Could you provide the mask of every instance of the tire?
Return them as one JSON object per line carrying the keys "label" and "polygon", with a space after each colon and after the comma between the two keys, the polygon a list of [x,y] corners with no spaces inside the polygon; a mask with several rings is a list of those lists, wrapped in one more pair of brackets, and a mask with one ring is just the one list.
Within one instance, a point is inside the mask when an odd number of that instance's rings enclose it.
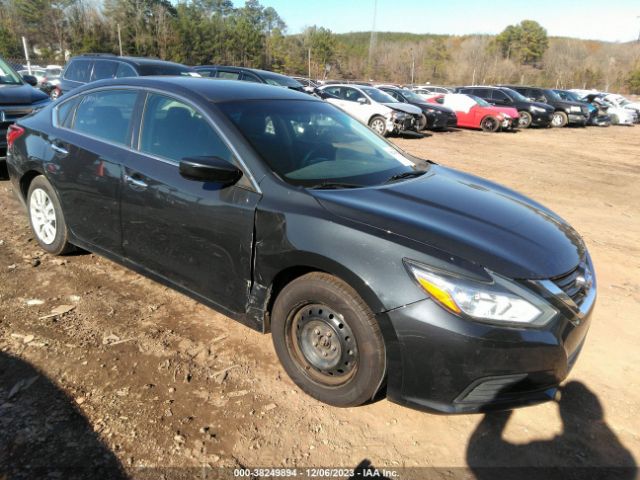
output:
{"label": "tire", "polygon": [[611,120],[611,124],[614,125],[619,125],[619,117],[615,114],[611,114],[613,115],[610,115]]}
{"label": "tire", "polygon": [[54,101],[60,97],[58,89],[54,87],[51,91],[49,95],[50,99],[53,101]]}
{"label": "tire", "polygon": [[484,117],[480,123],[480,126],[483,132],[492,132],[490,133],[496,132],[500,127],[500,123],[496,117],[490,115],[485,117]]}
{"label": "tire", "polygon": [[553,115],[551,125],[555,128],[561,128],[565,127],[568,123],[568,116],[565,112],[561,111],[556,111]]}
{"label": "tire", "polygon": [[428,121],[426,116],[422,113],[419,121],[417,125],[417,131],[419,131],[426,130],[428,125]]}
{"label": "tire", "polygon": [[528,111],[519,111],[519,115],[518,126],[520,128],[525,129],[530,127],[533,121],[532,116]]}
{"label": "tire", "polygon": [[281,363],[292,381],[310,396],[322,402],[339,407],[350,407],[360,405],[373,399],[382,384],[385,375],[386,361],[384,342],[379,326],[371,310],[353,288],[334,276],[319,272],[312,272],[294,280],[281,291],[274,303],[271,328],[274,347]]}
{"label": "tire", "polygon": [[383,117],[379,115],[375,115],[370,119],[369,123],[369,127],[377,133],[382,136],[386,136],[387,133],[386,128],[386,121]]}
{"label": "tire", "polygon": [[41,248],[52,255],[61,255],[72,251],[75,247],[68,242],[69,234],[57,194],[49,182],[43,175],[34,178],[30,185],[27,196],[27,208],[31,227],[35,237]]}

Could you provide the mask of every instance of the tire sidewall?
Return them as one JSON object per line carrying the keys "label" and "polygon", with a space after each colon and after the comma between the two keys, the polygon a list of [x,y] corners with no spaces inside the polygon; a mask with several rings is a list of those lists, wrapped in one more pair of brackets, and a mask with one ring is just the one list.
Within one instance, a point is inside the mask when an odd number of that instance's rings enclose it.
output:
{"label": "tire sidewall", "polygon": [[[369,311],[363,311],[364,302],[358,297],[354,299],[334,288],[332,284],[317,278],[308,278],[302,277],[285,287],[276,300],[272,314],[271,331],[276,352],[285,370],[292,380],[304,391],[311,396],[327,404],[343,407],[357,406],[373,398],[382,382],[385,371],[384,343],[379,328],[372,328],[372,324],[367,319],[367,315],[374,315]],[[325,304],[342,315],[353,333],[358,349],[358,364],[356,372],[346,383],[338,386],[324,386],[310,378],[291,355],[287,338],[289,326],[288,319],[303,306],[315,303]]]}
{"label": "tire sidewall", "polygon": [[[378,115],[375,115],[369,122],[369,127],[375,132],[384,137],[387,132],[386,131],[386,123],[383,117]],[[378,132],[373,126],[376,121],[381,121],[383,124],[383,130],[382,132]]]}
{"label": "tire sidewall", "polygon": [[[562,128],[566,126],[568,122],[568,117],[566,113],[562,111],[556,111],[558,112],[554,112],[552,119],[552,126],[556,128]],[[555,117],[556,119],[558,117],[562,119],[562,120],[560,124],[556,125],[554,121]]]}
{"label": "tire sidewall", "polygon": [[[29,222],[35,238],[42,249],[51,254],[55,255],[59,255],[66,252],[69,248],[67,227],[58,196],[51,184],[43,175],[41,175],[33,179],[29,187],[26,200]],[[56,235],[54,241],[50,244],[46,244],[41,240],[36,232],[31,215],[31,198],[35,189],[40,189],[46,192],[54,207],[56,218]]]}
{"label": "tire sidewall", "polygon": [[[486,132],[491,133],[496,132],[499,128],[500,124],[497,118],[496,118],[492,116],[488,116],[483,118],[480,124],[480,126],[483,132]],[[489,120],[493,122],[493,126],[490,128],[485,128],[485,122],[489,121]]]}

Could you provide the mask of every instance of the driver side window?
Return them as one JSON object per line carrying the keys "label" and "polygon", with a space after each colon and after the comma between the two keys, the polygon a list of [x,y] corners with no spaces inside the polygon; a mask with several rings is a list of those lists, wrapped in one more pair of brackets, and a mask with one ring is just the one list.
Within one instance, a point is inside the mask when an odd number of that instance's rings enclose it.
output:
{"label": "driver side window", "polygon": [[170,97],[158,94],[148,94],[143,116],[139,145],[140,151],[179,162],[182,158],[204,156],[215,156],[233,163],[233,157],[232,153],[205,119],[199,112],[189,105]]}

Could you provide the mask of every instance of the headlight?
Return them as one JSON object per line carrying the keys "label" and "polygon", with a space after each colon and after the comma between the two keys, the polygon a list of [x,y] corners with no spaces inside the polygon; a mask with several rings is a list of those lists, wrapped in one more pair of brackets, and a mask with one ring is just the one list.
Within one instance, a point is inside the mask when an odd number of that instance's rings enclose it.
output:
{"label": "headlight", "polygon": [[503,114],[505,119],[510,119],[513,118],[509,115],[505,113]]}
{"label": "headlight", "polygon": [[530,109],[532,112],[543,113],[545,112],[545,109],[543,108],[532,105],[530,108]]}
{"label": "headlight", "polygon": [[546,325],[558,312],[544,300],[514,282],[492,272],[487,271],[492,280],[483,282],[459,276],[423,265],[409,260],[405,260],[406,267],[417,282],[436,302],[449,311],[460,316],[483,322],[515,326],[534,327],[540,327]]}
{"label": "headlight", "polygon": [[392,118],[400,120],[406,119],[410,115],[404,112],[397,111],[393,110],[395,111],[392,111],[391,116]]}
{"label": "headlight", "polygon": [[571,106],[570,108],[570,112],[573,112],[582,113],[582,110],[580,106]]}

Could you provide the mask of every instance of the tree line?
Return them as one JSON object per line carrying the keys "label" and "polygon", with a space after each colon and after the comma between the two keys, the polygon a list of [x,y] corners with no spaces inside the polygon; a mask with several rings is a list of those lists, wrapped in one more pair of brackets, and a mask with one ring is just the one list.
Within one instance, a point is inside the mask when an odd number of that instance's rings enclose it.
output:
{"label": "tree line", "polygon": [[[0,0],[0,54],[9,58],[23,58],[21,37],[26,36],[33,57],[64,63],[67,56],[88,52],[120,53],[120,44],[125,55],[151,56],[191,65],[210,64],[227,64],[263,68],[280,72],[321,78],[367,80],[407,83],[413,78],[415,83],[465,84],[474,83],[528,83],[556,87],[583,87],[640,93],[640,45],[636,43],[623,44],[552,37],[536,22],[527,20],[507,27],[499,36],[473,35],[457,36],[379,32],[375,42],[371,42],[371,32],[336,34],[320,26],[310,26],[300,33],[290,34],[284,20],[274,8],[262,5],[258,0],[248,0],[237,8],[231,0],[92,0]],[[373,43],[375,51],[368,51]]]}

